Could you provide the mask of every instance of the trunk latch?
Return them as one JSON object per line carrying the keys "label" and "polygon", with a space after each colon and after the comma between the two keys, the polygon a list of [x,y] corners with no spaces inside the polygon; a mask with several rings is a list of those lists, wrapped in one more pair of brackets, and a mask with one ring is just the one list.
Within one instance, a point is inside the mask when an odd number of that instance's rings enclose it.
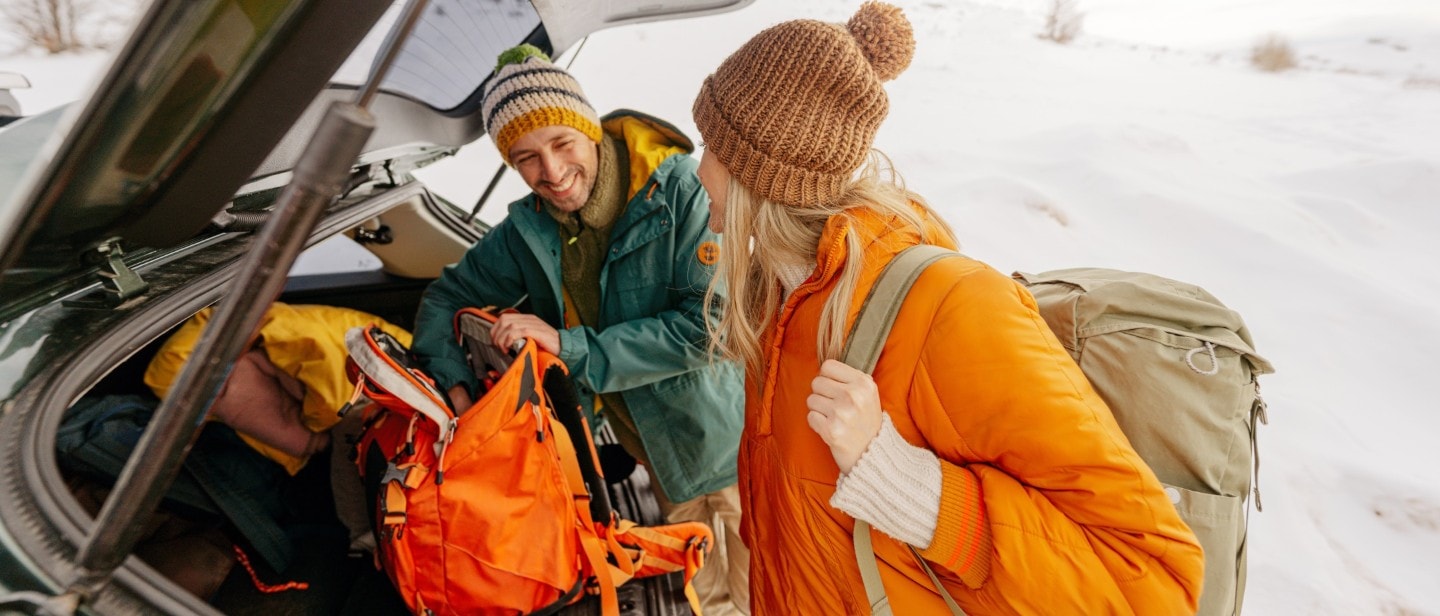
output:
{"label": "trunk latch", "polygon": [[119,238],[111,238],[98,245],[95,250],[103,260],[99,265],[99,275],[105,288],[117,303],[141,295],[148,290],[149,284],[123,262],[124,253],[121,247]]}

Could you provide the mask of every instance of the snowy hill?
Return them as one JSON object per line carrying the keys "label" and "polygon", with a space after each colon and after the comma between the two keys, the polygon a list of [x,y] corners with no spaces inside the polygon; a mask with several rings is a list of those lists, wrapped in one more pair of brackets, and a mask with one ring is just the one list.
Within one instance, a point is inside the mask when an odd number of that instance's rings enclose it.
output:
{"label": "snowy hill", "polygon": [[[1202,285],[1244,315],[1261,352],[1279,371],[1262,381],[1272,421],[1259,432],[1264,512],[1253,514],[1247,614],[1440,614],[1440,396],[1428,389],[1440,380],[1440,204],[1440,5],[1433,0],[1214,0],[1081,0],[1086,32],[1068,47],[1037,40],[1044,0],[898,0],[917,27],[918,49],[914,65],[889,86],[892,111],[877,140],[912,186],[948,217],[968,253],[1008,272],[1091,265],[1153,272]],[[844,22],[859,1],[762,0],[730,15],[620,29],[593,35],[572,68],[599,109],[634,108],[666,118],[694,136],[689,107],[701,81],[728,53],[764,26],[797,16]],[[0,70],[31,70],[37,88],[20,99],[31,112],[80,93],[74,85],[99,69],[97,55],[66,59],[0,58]],[[421,174],[455,203],[472,204],[499,161],[487,139]],[[1272,30],[1289,38],[1302,58],[1299,70],[1279,74],[1259,73],[1246,64],[1250,43]],[[482,217],[494,219],[523,186],[511,173]]]}

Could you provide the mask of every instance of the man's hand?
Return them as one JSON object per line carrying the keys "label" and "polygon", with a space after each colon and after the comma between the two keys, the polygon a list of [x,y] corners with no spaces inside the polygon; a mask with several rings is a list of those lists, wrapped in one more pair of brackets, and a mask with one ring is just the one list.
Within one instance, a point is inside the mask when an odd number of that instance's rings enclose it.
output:
{"label": "man's hand", "polygon": [[812,393],[807,399],[809,425],[827,444],[841,472],[848,473],[878,433],[882,424],[882,411],[877,388],[871,376],[836,360],[827,360],[822,364],[820,373],[812,382]]}
{"label": "man's hand", "polygon": [[474,402],[467,389],[463,384],[457,384],[449,389],[448,394],[454,410],[458,413],[464,412],[472,406]]}
{"label": "man's hand", "polygon": [[532,338],[541,349],[555,355],[560,353],[559,332],[535,315],[516,313],[506,313],[499,316],[491,332],[492,340],[497,347],[507,352],[512,350],[516,342],[525,338]]}

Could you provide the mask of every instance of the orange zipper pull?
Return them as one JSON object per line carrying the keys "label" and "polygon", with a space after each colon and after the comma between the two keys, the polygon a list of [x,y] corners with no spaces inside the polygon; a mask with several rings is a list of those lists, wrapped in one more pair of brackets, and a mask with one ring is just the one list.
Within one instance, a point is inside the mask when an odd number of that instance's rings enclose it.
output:
{"label": "orange zipper pull", "polygon": [[351,397],[337,412],[338,416],[343,418],[353,407],[358,402],[362,396],[365,379],[364,373],[360,373],[357,377],[355,387]]}

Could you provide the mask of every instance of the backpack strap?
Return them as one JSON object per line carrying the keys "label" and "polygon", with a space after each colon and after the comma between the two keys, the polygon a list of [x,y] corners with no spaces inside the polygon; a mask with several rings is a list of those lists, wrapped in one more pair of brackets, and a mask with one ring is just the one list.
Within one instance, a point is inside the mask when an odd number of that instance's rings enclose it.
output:
{"label": "backpack strap", "polygon": [[[905,296],[923,271],[934,262],[957,253],[935,245],[917,245],[905,250],[891,260],[870,290],[848,335],[843,360],[847,365],[868,373],[873,371]],[[892,613],[873,548],[870,524],[856,519],[853,537],[856,559],[872,614],[876,616],[887,616]],[[954,616],[966,616],[964,612],[942,584],[930,566],[913,546],[906,546],[927,574]]]}
{"label": "backpack strap", "polygon": [[931,245],[917,245],[903,251],[888,263],[870,290],[848,335],[842,361],[847,364],[868,374],[872,372],[904,299],[916,279],[930,264],[942,258],[958,254],[942,247]]}
{"label": "backpack strap", "polygon": [[684,593],[695,615],[702,615],[699,597],[692,583],[695,576],[705,564],[705,554],[711,547],[713,536],[711,529],[705,523],[693,522],[684,522],[654,527],[639,526],[633,521],[621,519],[612,530],[621,545],[634,547],[641,554],[634,577],[639,578],[662,575],[679,571],[683,573]]}
{"label": "backpack strap", "polygon": [[[568,432],[558,419],[549,415],[543,419],[549,422],[550,431],[554,439],[554,447],[576,507],[575,511],[579,518],[579,545],[588,568],[581,569],[593,576],[594,585],[599,591],[601,607],[600,613],[606,616],[614,616],[620,614],[617,587],[630,579],[623,567],[631,562],[610,537],[608,525],[613,524],[613,520],[593,520],[589,503],[590,491],[584,480],[577,458],[577,454]],[[608,563],[613,556],[615,567]]]}

